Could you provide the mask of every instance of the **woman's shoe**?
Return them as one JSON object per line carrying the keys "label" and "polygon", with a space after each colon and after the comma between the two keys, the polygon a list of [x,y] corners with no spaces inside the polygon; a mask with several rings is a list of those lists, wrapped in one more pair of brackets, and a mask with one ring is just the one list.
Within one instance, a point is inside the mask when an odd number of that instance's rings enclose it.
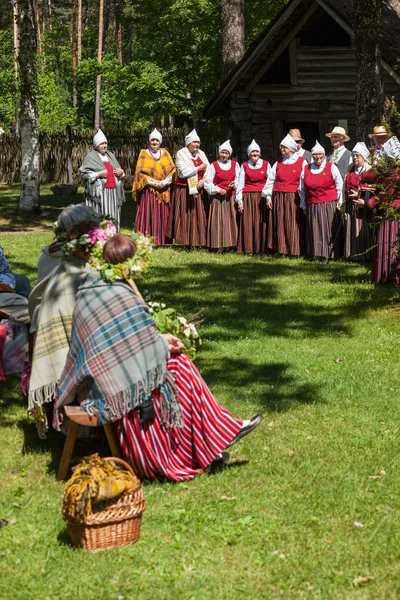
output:
{"label": "woman's shoe", "polygon": [[227,447],[229,447],[237,442],[241,439],[246,435],[252,431],[259,425],[263,418],[263,414],[258,414],[244,424],[238,433],[235,437]]}

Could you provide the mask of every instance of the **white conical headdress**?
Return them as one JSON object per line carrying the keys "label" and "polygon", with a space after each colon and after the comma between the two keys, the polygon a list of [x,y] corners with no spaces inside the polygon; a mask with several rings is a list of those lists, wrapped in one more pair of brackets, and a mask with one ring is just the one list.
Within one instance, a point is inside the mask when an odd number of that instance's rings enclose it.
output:
{"label": "white conical headdress", "polygon": [[317,139],[316,142],[315,146],[311,149],[311,152],[312,154],[317,153],[323,153],[325,156],[325,150],[321,144],[320,144]]}
{"label": "white conical headdress", "polygon": [[193,129],[185,138],[185,143],[186,147],[189,143],[196,141],[200,142],[200,139],[195,129]]}
{"label": "white conical headdress", "polygon": [[295,139],[289,134],[288,133],[280,143],[280,145],[284,146],[293,152],[297,152],[297,143]]}
{"label": "white conical headdress", "polygon": [[393,135],[383,146],[383,151],[384,155],[391,159],[398,160],[400,159],[400,143],[397,137]]}
{"label": "white conical headdress", "polygon": [[232,147],[230,143],[230,140],[228,140],[219,146],[218,150],[219,154],[222,150],[227,150],[230,154],[231,155],[233,151]]}
{"label": "white conical headdress", "polygon": [[102,131],[103,130],[99,129],[93,138],[93,144],[94,148],[98,148],[96,147],[103,142],[107,142],[107,139],[105,135]]}
{"label": "white conical headdress", "polygon": [[253,150],[257,150],[260,152],[261,152],[261,148],[260,147],[256,142],[254,139],[253,139],[249,146],[247,148],[247,153],[248,157]]}
{"label": "white conical headdress", "polygon": [[161,132],[156,129],[158,128],[154,128],[154,129],[149,135],[149,141],[152,139],[156,139],[160,141],[161,144],[162,140],[162,136]]}
{"label": "white conical headdress", "polygon": [[364,142],[358,142],[354,147],[352,150],[352,152],[356,152],[363,156],[364,159],[367,160],[370,154],[368,148]]}

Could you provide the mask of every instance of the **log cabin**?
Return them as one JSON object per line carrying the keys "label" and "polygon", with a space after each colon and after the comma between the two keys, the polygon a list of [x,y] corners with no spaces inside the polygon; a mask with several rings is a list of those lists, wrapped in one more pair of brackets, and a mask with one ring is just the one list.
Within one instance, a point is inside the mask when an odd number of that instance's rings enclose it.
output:
{"label": "log cabin", "polygon": [[[270,159],[279,157],[279,142],[291,128],[299,128],[305,141],[304,148],[311,149],[317,138],[328,150],[331,142],[324,136],[336,125],[344,126],[351,137],[349,148],[355,143],[356,113],[355,97],[356,61],[353,44],[354,36],[351,23],[352,15],[352,0],[291,0],[249,47],[236,66],[231,70],[205,108],[204,113],[207,119],[222,115],[232,121],[239,130],[242,159],[246,157],[246,147],[254,137],[260,145],[264,157]],[[395,97],[396,103],[400,102],[400,0],[382,0],[384,41],[382,51],[382,75],[386,97]]]}

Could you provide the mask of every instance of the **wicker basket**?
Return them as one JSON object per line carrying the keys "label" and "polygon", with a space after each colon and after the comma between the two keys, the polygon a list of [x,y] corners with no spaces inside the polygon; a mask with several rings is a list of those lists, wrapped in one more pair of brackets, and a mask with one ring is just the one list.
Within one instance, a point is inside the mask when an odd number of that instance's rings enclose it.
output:
{"label": "wicker basket", "polygon": [[[142,486],[133,491],[129,490],[120,496],[117,501],[113,500],[102,504],[100,510],[88,516],[84,523],[64,517],[66,521],[68,534],[73,545],[88,551],[93,552],[114,548],[118,546],[135,544],[139,539],[141,523],[141,516],[146,507]],[[133,469],[122,459],[114,458],[106,458],[106,460],[121,464],[124,468],[134,475]]]}

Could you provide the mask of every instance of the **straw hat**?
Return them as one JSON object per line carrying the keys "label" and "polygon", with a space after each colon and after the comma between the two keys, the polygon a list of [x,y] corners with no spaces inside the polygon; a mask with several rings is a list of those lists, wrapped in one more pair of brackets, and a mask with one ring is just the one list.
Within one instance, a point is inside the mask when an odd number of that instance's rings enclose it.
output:
{"label": "straw hat", "polygon": [[301,136],[300,130],[296,128],[289,130],[289,135],[291,135],[295,140],[299,142],[303,142],[305,141]]}
{"label": "straw hat", "polygon": [[388,136],[392,135],[390,133],[385,126],[381,125],[379,126],[375,126],[372,133],[367,136],[371,139],[375,137],[384,136]]}
{"label": "straw hat", "polygon": [[345,129],[343,127],[339,126],[335,126],[333,130],[329,133],[325,133],[326,137],[331,138],[333,134],[334,135],[341,135],[345,138],[344,141],[346,142],[350,140],[350,138],[347,134]]}

